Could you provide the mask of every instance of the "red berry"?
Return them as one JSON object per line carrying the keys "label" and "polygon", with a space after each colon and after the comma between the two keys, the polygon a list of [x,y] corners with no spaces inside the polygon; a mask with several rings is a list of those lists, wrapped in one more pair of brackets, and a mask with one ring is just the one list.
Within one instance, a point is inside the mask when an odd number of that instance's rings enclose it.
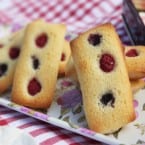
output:
{"label": "red berry", "polygon": [[109,54],[104,54],[101,56],[100,63],[100,68],[105,72],[109,72],[113,70],[114,69],[115,61],[113,57]]}
{"label": "red berry", "polygon": [[29,94],[33,96],[41,91],[41,86],[39,82],[34,78],[29,82],[28,86],[28,90]]}
{"label": "red berry", "polygon": [[61,57],[61,61],[65,61],[65,57],[66,57],[64,53],[62,53]]}
{"label": "red berry", "polygon": [[4,47],[3,46],[3,44],[0,44],[0,48]]}
{"label": "red berry", "polygon": [[11,49],[10,47],[9,54],[9,55],[11,59],[15,59],[19,56],[20,52],[20,48],[16,47],[12,47]]}
{"label": "red berry", "polygon": [[40,34],[36,39],[36,41],[35,41],[37,46],[42,48],[43,47],[44,47],[48,40],[48,38],[46,34],[44,33]]}
{"label": "red berry", "polygon": [[138,56],[138,54],[136,50],[137,49],[129,49],[131,50],[127,51],[125,55],[129,57],[134,57]]}

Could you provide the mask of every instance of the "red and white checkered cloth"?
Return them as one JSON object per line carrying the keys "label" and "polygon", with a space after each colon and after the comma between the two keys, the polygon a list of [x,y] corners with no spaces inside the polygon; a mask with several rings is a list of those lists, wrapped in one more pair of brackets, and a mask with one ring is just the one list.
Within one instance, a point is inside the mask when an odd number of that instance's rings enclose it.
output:
{"label": "red and white checkered cloth", "polygon": [[124,29],[121,16],[122,10],[122,0],[86,0],[50,0],[52,1],[44,0],[24,0],[26,1],[20,0],[1,0],[1,4],[6,3],[2,9],[0,5],[0,17],[0,23],[4,23],[8,24],[15,23],[25,24],[33,20],[38,18],[42,18],[49,22],[59,23],[63,23],[67,24],[68,30],[69,32],[78,33],[82,32],[98,24],[104,23],[107,22],[111,22],[116,28],[123,42],[124,43],[128,43],[129,40]]}
{"label": "red and white checkered cloth", "polygon": [[[50,0],[52,1],[44,0],[1,0],[0,9],[0,24],[9,24],[7,25],[16,24],[22,24],[24,25],[33,20],[38,18],[42,18],[49,22],[60,23],[65,23],[68,27],[68,32],[78,33],[82,32],[98,24],[107,22],[111,22],[116,28],[123,42],[124,43],[128,42],[128,38],[124,29],[121,16],[122,10],[122,0],[115,0],[117,1],[111,0]],[[0,106],[0,125],[8,124],[22,129],[29,133],[34,137],[39,144],[44,145],[94,145],[100,145],[102,144],[95,141],[82,136],[77,135],[71,132],[58,128],[35,119],[14,111],[8,109]]]}

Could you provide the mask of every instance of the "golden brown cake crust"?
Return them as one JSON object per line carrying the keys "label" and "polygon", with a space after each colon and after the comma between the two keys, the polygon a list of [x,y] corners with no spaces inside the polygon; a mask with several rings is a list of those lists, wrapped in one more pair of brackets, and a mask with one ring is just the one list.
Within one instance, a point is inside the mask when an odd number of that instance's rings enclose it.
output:
{"label": "golden brown cake crust", "polygon": [[131,86],[133,93],[135,93],[139,91],[141,89],[145,87],[145,80],[141,79],[137,79],[139,80],[131,80]]}
{"label": "golden brown cake crust", "polygon": [[[62,50],[64,42],[64,38],[66,29],[65,25],[61,24],[49,24],[41,20],[37,20],[29,24],[26,28],[22,50],[17,65],[14,77],[14,80],[12,90],[12,101],[13,101],[19,104],[33,108],[48,108],[52,101],[56,83],[59,65]],[[35,77],[40,84],[41,88],[40,92],[39,92],[33,96],[28,92],[28,85],[30,82],[30,80]],[[36,37],[42,34],[43,34],[47,35],[48,39],[44,47],[43,48],[39,48],[36,44]],[[32,68],[32,59],[34,55],[39,61],[39,65],[37,69]]]}
{"label": "golden brown cake crust", "polygon": [[[135,119],[135,115],[134,111],[131,88],[124,59],[123,50],[121,43],[116,32],[114,28],[111,24],[105,24],[92,29],[91,29],[77,37],[76,39],[71,42],[71,46],[72,54],[74,62],[81,88],[83,96],[83,104],[85,113],[89,128],[97,132],[104,133],[110,133],[115,131],[127,124]],[[100,68],[100,63],[99,65],[100,57],[105,53],[109,53],[114,57],[115,61],[115,68],[109,73],[103,72]],[[113,106],[108,104],[106,106],[101,103],[101,97],[106,93],[113,93],[115,98]],[[98,34],[102,36],[100,44],[94,46],[89,44],[88,39],[91,34]]]}

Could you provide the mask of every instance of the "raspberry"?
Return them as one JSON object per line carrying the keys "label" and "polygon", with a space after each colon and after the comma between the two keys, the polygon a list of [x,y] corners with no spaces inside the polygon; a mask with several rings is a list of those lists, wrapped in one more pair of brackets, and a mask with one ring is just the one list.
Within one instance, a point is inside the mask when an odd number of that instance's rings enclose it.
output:
{"label": "raspberry", "polygon": [[33,67],[34,69],[38,69],[39,65],[39,61],[38,58],[37,58],[34,56],[32,56]]}
{"label": "raspberry", "polygon": [[41,91],[41,86],[39,82],[34,78],[29,82],[28,86],[28,90],[29,94],[33,96]]}
{"label": "raspberry", "polygon": [[48,40],[48,38],[46,34],[44,33],[41,34],[37,37],[35,41],[37,46],[41,48],[44,47]]}
{"label": "raspberry", "polygon": [[114,59],[111,55],[106,53],[107,54],[103,54],[101,57],[100,62],[100,68],[105,72],[111,72],[113,69],[115,64],[115,60]]}
{"label": "raspberry", "polygon": [[11,59],[15,59],[19,56],[20,52],[20,48],[16,47],[12,47],[11,49],[10,47],[9,54],[9,55]]}
{"label": "raspberry", "polygon": [[99,34],[90,34],[88,40],[91,45],[95,46],[99,44],[100,44],[101,40],[101,37],[103,37]]}
{"label": "raspberry", "polygon": [[112,93],[108,93],[104,94],[101,98],[101,100],[100,100],[103,105],[108,106],[106,105],[111,105],[113,108],[114,106],[115,99]]}
{"label": "raspberry", "polygon": [[127,51],[125,55],[129,57],[134,57],[138,56],[138,54],[136,50],[137,49],[129,49],[131,50]]}
{"label": "raspberry", "polygon": [[61,57],[61,61],[65,61],[65,57],[66,57],[64,53],[62,53]]}
{"label": "raspberry", "polygon": [[0,44],[0,48],[4,47],[3,46],[3,44]]}
{"label": "raspberry", "polygon": [[6,72],[8,68],[7,64],[2,63],[1,65],[0,63],[0,77],[3,76]]}

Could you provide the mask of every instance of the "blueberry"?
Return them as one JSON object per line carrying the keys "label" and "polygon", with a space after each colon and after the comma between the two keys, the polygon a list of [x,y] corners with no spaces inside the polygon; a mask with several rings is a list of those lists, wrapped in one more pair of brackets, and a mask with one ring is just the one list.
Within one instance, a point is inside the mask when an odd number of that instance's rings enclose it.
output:
{"label": "blueberry", "polygon": [[99,34],[90,34],[88,40],[91,45],[95,46],[100,44],[101,42],[101,38],[103,37]]}
{"label": "blueberry", "polygon": [[6,72],[8,68],[7,64],[3,63],[1,64],[0,65],[0,77],[4,75]]}
{"label": "blueberry", "polygon": [[106,106],[111,105],[111,107],[114,107],[115,98],[114,98],[113,94],[109,92],[110,93],[107,93],[103,95],[102,96],[100,100],[102,104]]}
{"label": "blueberry", "polygon": [[39,65],[39,59],[35,57],[37,56],[32,56],[32,60],[33,66],[34,69],[38,69]]}

